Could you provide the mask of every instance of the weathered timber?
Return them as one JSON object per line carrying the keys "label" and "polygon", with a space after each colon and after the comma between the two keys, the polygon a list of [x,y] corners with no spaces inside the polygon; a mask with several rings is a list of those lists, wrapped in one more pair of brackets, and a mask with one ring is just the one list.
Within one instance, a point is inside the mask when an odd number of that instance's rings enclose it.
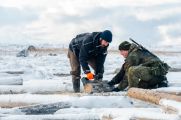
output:
{"label": "weathered timber", "polygon": [[181,96],[174,95],[165,93],[157,92],[150,90],[146,89],[134,88],[130,88],[128,91],[128,96],[134,98],[139,99],[144,101],[153,103],[158,104],[159,104],[159,103],[161,99],[168,99],[176,101],[181,102]]}
{"label": "weathered timber", "polygon": [[69,108],[71,107],[71,104],[67,102],[58,102],[56,103],[42,104],[28,106],[19,108],[21,111],[22,112],[28,115],[32,114],[32,115],[47,114],[52,114],[58,110],[60,109]]}

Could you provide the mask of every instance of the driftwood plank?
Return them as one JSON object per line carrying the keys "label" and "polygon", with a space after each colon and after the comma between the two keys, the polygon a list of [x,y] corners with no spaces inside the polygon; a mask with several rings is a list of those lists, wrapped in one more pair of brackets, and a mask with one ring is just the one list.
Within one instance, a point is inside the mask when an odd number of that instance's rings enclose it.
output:
{"label": "driftwood plank", "polygon": [[[173,114],[177,114],[179,119],[181,119],[180,115],[181,111],[181,104],[179,104],[181,101],[181,96],[179,96],[167,93],[155,92],[157,91],[143,89],[137,88],[130,88],[128,91],[128,96],[132,97],[133,98],[139,99],[144,101],[153,103],[161,106],[161,107],[165,113]],[[165,99],[167,101],[171,101],[170,104],[166,104],[164,103]],[[177,105],[176,107],[175,105],[176,103]],[[173,104],[174,103],[174,106]]]}
{"label": "driftwood plank", "polygon": [[152,90],[145,89],[135,88],[130,88],[128,91],[128,96],[132,97],[133,98],[139,99],[144,101],[153,103],[158,104],[160,103],[158,102],[162,99],[167,99],[174,100],[180,102],[181,102],[181,96],[174,95],[166,93],[156,92]]}
{"label": "driftwood plank", "polygon": [[71,107],[71,104],[67,102],[59,102],[55,103],[45,104],[33,105],[19,108],[21,111],[22,112],[28,115],[34,114],[32,115],[45,114],[52,114],[58,110],[60,109],[69,108]]}

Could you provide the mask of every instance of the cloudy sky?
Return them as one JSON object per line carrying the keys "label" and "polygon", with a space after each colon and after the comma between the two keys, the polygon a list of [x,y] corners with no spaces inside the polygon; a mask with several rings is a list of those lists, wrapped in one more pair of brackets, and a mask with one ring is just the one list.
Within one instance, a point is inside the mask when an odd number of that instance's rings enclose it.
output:
{"label": "cloudy sky", "polygon": [[143,44],[152,45],[181,45],[181,0],[0,0],[0,43],[15,43],[20,44],[43,43],[59,43],[68,44],[71,39],[77,34],[85,32],[102,31],[109,28],[113,33],[113,43],[111,44],[118,45],[122,40],[127,40],[131,37]]}

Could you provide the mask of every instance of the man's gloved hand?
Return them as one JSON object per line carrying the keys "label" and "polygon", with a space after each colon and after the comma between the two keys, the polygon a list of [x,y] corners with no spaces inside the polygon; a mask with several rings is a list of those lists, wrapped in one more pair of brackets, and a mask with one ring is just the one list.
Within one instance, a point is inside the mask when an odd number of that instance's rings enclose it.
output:
{"label": "man's gloved hand", "polygon": [[121,90],[117,87],[113,89],[112,88],[112,92],[119,92]]}
{"label": "man's gloved hand", "polygon": [[95,81],[102,81],[103,75],[102,73],[99,73],[95,75],[94,78]]}
{"label": "man's gloved hand", "polygon": [[90,72],[88,73],[86,73],[86,77],[89,81],[90,80],[94,79],[94,74]]}

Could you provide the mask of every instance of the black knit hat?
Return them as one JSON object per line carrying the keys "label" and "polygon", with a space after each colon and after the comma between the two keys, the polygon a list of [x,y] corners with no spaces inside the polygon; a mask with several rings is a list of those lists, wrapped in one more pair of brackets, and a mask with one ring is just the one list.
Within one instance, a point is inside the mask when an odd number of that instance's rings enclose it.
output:
{"label": "black knit hat", "polygon": [[128,41],[126,41],[122,42],[119,46],[119,50],[129,50],[129,49],[131,45]]}
{"label": "black knit hat", "polygon": [[100,39],[101,38],[106,41],[110,43],[112,40],[112,35],[111,31],[107,30],[103,31],[100,35]]}

